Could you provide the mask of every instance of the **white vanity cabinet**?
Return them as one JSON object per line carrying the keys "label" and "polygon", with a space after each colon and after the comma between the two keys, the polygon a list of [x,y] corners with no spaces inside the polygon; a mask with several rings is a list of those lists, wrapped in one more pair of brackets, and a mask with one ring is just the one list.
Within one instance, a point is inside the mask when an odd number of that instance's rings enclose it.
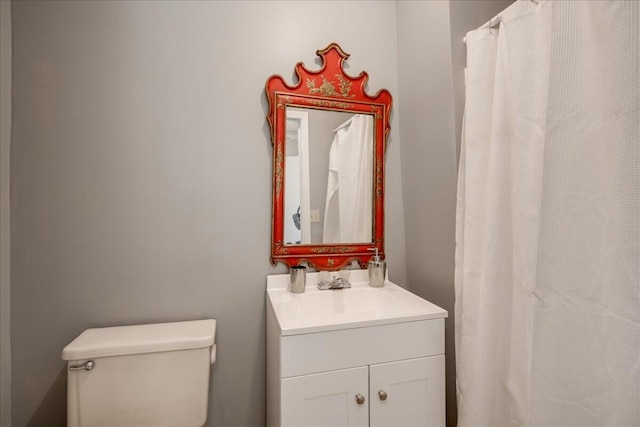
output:
{"label": "white vanity cabinet", "polygon": [[[361,427],[368,426],[369,411],[368,406],[368,367],[358,367],[349,369],[286,378],[281,380],[281,420],[279,425],[286,426],[348,426]],[[356,398],[360,399],[360,403],[356,402]]]}
{"label": "white vanity cabinet", "polygon": [[320,373],[281,379],[281,426],[347,426],[351,427],[414,426],[444,426],[445,422],[444,379],[444,355],[435,356]]}
{"label": "white vanity cabinet", "polygon": [[370,366],[369,388],[370,392],[370,426],[374,427],[393,426],[445,426],[445,365],[444,354],[440,355]]}
{"label": "white vanity cabinet", "polygon": [[307,291],[302,294],[287,293],[288,274],[283,284],[276,280],[267,281],[267,418],[269,427],[344,426],[407,427],[430,426],[445,426],[444,318],[448,315],[446,311],[389,282],[382,288],[370,288],[364,278],[362,286],[352,279],[352,289],[318,291],[307,274]]}

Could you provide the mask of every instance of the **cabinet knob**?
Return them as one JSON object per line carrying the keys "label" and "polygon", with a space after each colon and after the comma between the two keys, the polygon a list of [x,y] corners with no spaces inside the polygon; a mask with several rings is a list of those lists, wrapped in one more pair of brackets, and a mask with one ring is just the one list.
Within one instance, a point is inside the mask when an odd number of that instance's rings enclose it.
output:
{"label": "cabinet knob", "polygon": [[364,404],[365,400],[365,398],[364,396],[360,394],[356,394],[356,396],[355,396],[357,404],[360,405]]}
{"label": "cabinet knob", "polygon": [[386,392],[382,390],[379,390],[378,393],[380,400],[385,401],[387,398],[388,397]]}

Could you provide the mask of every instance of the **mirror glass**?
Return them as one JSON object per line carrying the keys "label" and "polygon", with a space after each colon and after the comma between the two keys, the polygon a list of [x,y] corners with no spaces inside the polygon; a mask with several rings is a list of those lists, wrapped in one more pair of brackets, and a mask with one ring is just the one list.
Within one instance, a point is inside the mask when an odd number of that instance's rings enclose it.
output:
{"label": "mirror glass", "polygon": [[284,245],[306,245],[353,243],[369,243],[373,241],[372,217],[373,213],[374,117],[370,114],[358,114],[342,111],[286,106],[286,124],[284,194]]}

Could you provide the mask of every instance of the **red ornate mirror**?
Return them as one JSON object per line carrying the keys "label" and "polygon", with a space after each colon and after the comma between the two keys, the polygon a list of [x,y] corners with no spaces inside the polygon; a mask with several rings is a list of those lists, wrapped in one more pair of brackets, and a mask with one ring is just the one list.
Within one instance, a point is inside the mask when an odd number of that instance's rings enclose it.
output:
{"label": "red ornate mirror", "polygon": [[306,263],[319,270],[338,270],[356,260],[363,268],[374,253],[369,249],[376,248],[384,257],[384,155],[386,138],[390,129],[391,94],[384,88],[371,97],[364,90],[369,76],[363,71],[356,77],[347,76],[342,65],[349,55],[334,43],[316,53],[323,60],[319,71],[308,71],[302,62],[295,65],[298,83],[290,87],[281,76],[273,75],[266,81],[266,92],[269,103],[268,119],[274,149],[273,164],[273,198],[271,263],[282,262],[290,266]]}

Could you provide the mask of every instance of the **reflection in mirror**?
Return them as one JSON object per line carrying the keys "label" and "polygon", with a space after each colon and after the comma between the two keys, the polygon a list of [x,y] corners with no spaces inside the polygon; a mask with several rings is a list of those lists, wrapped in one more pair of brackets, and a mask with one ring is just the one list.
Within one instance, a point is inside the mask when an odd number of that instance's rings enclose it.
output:
{"label": "reflection in mirror", "polygon": [[373,236],[372,222],[373,206],[374,121],[372,115],[317,109],[299,108],[286,106],[285,188],[285,217],[284,236],[286,245],[304,244],[371,243]]}
{"label": "reflection in mirror", "polygon": [[288,111],[286,119],[285,160],[286,171],[285,176],[285,213],[284,236],[285,244],[307,244],[311,242],[309,211],[309,167],[308,124],[308,112],[297,110],[299,111]]}

